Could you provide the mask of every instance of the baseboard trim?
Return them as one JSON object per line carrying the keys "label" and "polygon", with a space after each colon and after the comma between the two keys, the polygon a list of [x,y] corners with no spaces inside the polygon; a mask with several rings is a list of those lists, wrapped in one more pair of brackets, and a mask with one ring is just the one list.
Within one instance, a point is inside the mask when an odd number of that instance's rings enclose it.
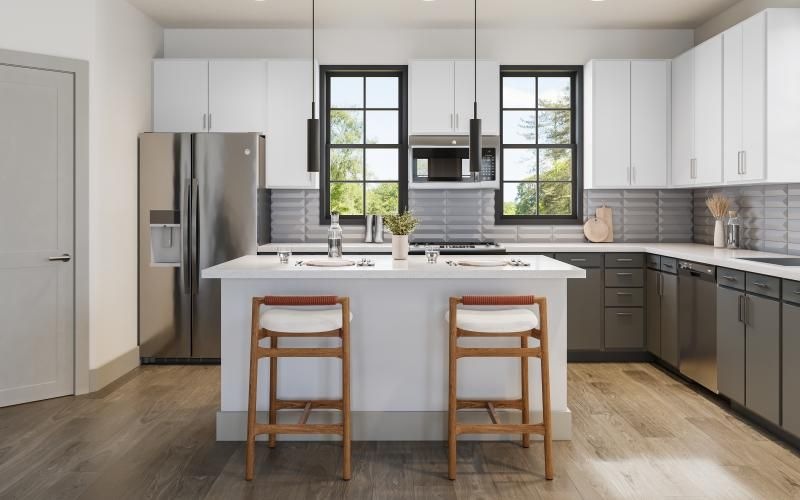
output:
{"label": "baseboard trim", "polygon": [[[353,411],[352,416],[352,439],[356,441],[443,441],[447,439],[447,411],[386,411]],[[217,411],[216,432],[217,441],[242,441],[246,440],[247,416],[246,411]],[[569,441],[572,437],[572,413],[568,410],[558,411],[552,413],[553,435],[554,440]],[[459,411],[459,423],[488,423],[486,411],[477,411]],[[335,411],[314,411],[309,423],[335,423],[340,421],[340,413]],[[333,441],[341,439],[335,436],[305,435],[281,435],[278,439],[290,441]],[[494,441],[519,440],[519,435],[488,435],[467,435],[458,439]],[[302,411],[279,411],[279,422],[296,423]],[[513,423],[520,421],[520,412],[498,411],[502,422]],[[541,412],[535,411],[531,413],[531,422],[541,422]],[[258,412],[257,418],[259,422],[267,422],[267,412]],[[258,440],[264,440],[267,436],[259,436]]]}
{"label": "baseboard trim", "polygon": [[140,358],[139,347],[137,346],[125,353],[97,368],[90,370],[89,377],[89,388],[90,392],[95,392],[105,387],[126,374],[140,365]]}
{"label": "baseboard trim", "polygon": [[568,363],[574,362],[577,363],[597,363],[620,362],[654,362],[656,358],[650,353],[646,351],[586,351],[573,350],[568,351],[567,358]]}

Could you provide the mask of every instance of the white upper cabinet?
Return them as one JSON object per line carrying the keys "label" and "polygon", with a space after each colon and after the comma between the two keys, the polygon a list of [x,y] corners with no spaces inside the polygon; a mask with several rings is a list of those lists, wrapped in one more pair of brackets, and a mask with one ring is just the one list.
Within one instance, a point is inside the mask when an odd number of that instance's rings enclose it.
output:
{"label": "white upper cabinet", "polygon": [[725,182],[744,182],[764,179],[765,172],[766,104],[766,11],[726,31],[723,35],[724,69],[724,102],[723,107],[724,125],[723,148],[724,176]]}
{"label": "white upper cabinet", "polygon": [[[414,135],[445,135],[469,133],[469,119],[473,117],[474,85],[473,61],[435,60],[417,60],[410,63],[409,76],[409,107],[410,121],[409,134]],[[487,135],[499,135],[499,64],[488,61],[478,61],[478,96],[479,116],[482,120],[482,134]]]}
{"label": "white upper cabinet", "polygon": [[210,60],[209,65],[209,94],[208,101],[210,122],[208,128],[211,132],[265,132],[267,117],[267,60]]}
{"label": "white upper cabinet", "polygon": [[631,150],[631,185],[635,187],[664,187],[668,186],[670,105],[670,62],[661,60],[655,61],[635,61],[631,61],[631,101],[630,138]]}
{"label": "white upper cabinet", "polygon": [[584,163],[586,188],[644,188],[663,187],[667,186],[669,105],[669,61],[594,60],[585,67],[585,142]]}
{"label": "white upper cabinet", "polygon": [[694,48],[694,165],[692,178],[695,185],[715,185],[722,183],[722,115],[723,73],[722,50],[722,35],[717,35]]}
{"label": "white upper cabinet", "polygon": [[[500,93],[499,64],[491,61],[477,61],[477,92],[478,116],[482,121],[482,135],[499,135],[499,97]],[[455,128],[457,134],[469,134],[469,121],[474,116],[475,89],[475,66],[473,61],[455,61],[454,70]]]}
{"label": "white upper cabinet", "polygon": [[268,60],[266,159],[266,187],[271,188],[297,188],[314,189],[318,187],[318,174],[307,173],[307,120],[311,117],[312,87],[310,58],[305,60]]}
{"label": "white upper cabinet", "polygon": [[694,82],[694,50],[689,50],[672,60],[671,69],[672,92],[671,107],[671,185],[676,186],[691,186],[694,182]]}
{"label": "white upper cabinet", "polygon": [[160,59],[153,61],[153,132],[202,132],[207,131],[208,106],[208,60],[182,60]]}
{"label": "white upper cabinet", "polygon": [[160,59],[153,62],[154,87],[153,92],[153,131],[160,132],[264,132],[266,121],[266,60],[190,60]]}

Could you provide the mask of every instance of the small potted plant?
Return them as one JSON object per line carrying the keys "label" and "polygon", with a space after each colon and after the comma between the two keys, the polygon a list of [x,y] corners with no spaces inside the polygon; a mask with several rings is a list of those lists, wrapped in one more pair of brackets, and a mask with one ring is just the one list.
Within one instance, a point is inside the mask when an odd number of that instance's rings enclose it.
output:
{"label": "small potted plant", "polygon": [[396,260],[407,260],[409,251],[409,236],[414,230],[420,221],[410,212],[407,211],[399,214],[386,215],[384,219],[384,225],[392,234],[392,257]]}

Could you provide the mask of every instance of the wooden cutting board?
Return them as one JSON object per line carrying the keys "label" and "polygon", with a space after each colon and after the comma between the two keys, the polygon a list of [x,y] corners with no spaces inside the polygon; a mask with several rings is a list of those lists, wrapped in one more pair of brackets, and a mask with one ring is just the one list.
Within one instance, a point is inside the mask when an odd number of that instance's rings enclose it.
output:
{"label": "wooden cutting board", "polygon": [[591,217],[584,225],[584,233],[588,241],[595,243],[604,242],[608,236],[609,230],[608,226],[601,220],[595,217]]}
{"label": "wooden cutting board", "polygon": [[605,206],[596,209],[596,217],[605,223],[608,227],[608,234],[606,238],[602,242],[614,242],[613,227],[613,209]]}

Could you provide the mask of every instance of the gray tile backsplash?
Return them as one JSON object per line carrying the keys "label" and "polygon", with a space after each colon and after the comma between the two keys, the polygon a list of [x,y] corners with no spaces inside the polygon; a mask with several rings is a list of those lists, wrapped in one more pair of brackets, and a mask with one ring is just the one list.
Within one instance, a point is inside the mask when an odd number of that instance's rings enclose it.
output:
{"label": "gray tile backsplash", "polygon": [[[409,190],[409,207],[422,222],[412,237],[417,241],[479,239],[492,240],[505,243],[522,242],[584,242],[581,225],[494,225],[495,190],[481,190]],[[584,219],[605,203],[614,209],[614,225],[615,241],[634,242],[692,242],[692,222],[693,198],[691,190],[593,190],[584,192]],[[323,242],[326,237],[327,227],[319,224],[319,190],[275,190],[272,194],[272,242]],[[363,242],[364,227],[343,225],[345,242]]]}
{"label": "gray tile backsplash", "polygon": [[703,189],[694,190],[694,240],[699,243],[712,244],[713,238],[714,220],[705,205],[705,199],[714,192],[723,193],[732,200],[732,210],[738,210],[742,223],[742,247],[747,249],[800,255],[800,184],[783,185],[749,186]]}

